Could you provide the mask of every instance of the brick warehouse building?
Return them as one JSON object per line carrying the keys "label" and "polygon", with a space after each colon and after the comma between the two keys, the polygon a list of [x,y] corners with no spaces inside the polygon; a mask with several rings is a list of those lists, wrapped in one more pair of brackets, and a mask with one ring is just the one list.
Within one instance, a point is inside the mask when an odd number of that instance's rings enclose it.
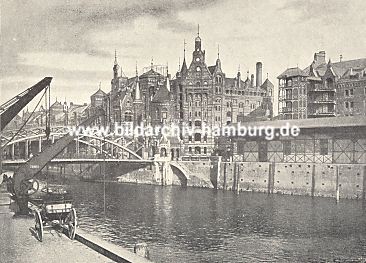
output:
{"label": "brick warehouse building", "polygon": [[[202,41],[199,33],[195,40],[195,49],[192,55],[192,62],[187,66],[185,55],[182,66],[172,79],[167,69],[165,74],[157,71],[152,63],[148,71],[140,75],[136,72],[136,76],[131,78],[125,76],[115,56],[113,71],[113,78],[111,82],[111,91],[105,95],[103,100],[105,105],[108,117],[111,123],[143,123],[147,125],[157,125],[174,123],[181,126],[185,125],[199,129],[204,124],[208,126],[221,126],[239,121],[254,120],[266,120],[271,118],[273,114],[273,92],[274,86],[268,78],[262,83],[262,63],[258,62],[256,66],[256,81],[253,73],[249,79],[249,70],[246,79],[242,80],[240,71],[232,78],[227,77],[222,68],[221,60],[218,55],[215,65],[209,67],[206,63],[206,55],[202,47]],[[215,151],[215,140],[199,132],[191,136],[176,138],[169,138],[170,142],[166,144],[166,139],[158,138],[149,141],[149,156],[161,153],[177,157],[190,155],[209,156]],[[91,112],[96,106],[93,97],[90,107]],[[169,145],[169,149],[163,149],[159,146],[164,140],[164,145]],[[96,95],[103,95],[100,91]]]}
{"label": "brick warehouse building", "polygon": [[330,61],[326,62],[324,50],[314,54],[314,60],[306,69],[294,68],[288,68],[283,73],[278,76],[279,84],[279,119],[296,119],[326,117],[362,115],[366,115],[366,59],[358,59],[346,61],[342,61],[342,55],[339,62],[333,63]]}

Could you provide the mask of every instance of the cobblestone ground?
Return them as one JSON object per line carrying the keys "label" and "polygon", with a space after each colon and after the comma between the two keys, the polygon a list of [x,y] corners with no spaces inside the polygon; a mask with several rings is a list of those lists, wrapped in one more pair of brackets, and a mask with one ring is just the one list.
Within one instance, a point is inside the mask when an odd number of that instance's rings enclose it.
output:
{"label": "cobblestone ground", "polygon": [[65,235],[61,234],[54,230],[45,230],[43,242],[39,242],[33,233],[34,221],[33,217],[14,217],[9,207],[10,198],[6,192],[4,186],[0,185],[0,263],[15,262],[61,262],[86,262],[90,263],[95,262],[114,262],[78,242],[68,239]]}

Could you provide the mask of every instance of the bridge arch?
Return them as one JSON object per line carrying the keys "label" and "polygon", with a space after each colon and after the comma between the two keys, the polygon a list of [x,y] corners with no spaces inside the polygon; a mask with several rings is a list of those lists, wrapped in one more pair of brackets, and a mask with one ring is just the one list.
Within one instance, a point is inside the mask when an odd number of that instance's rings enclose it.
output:
{"label": "bridge arch", "polygon": [[187,187],[188,181],[190,179],[189,176],[187,169],[180,164],[181,163],[175,162],[170,162],[170,165],[174,174],[177,176],[181,183],[181,186],[186,187]]}
{"label": "bridge arch", "polygon": [[[114,146],[122,150],[127,152],[132,156],[139,160],[143,160],[143,158],[133,151],[125,146],[119,144],[111,140],[91,135],[82,135],[75,138],[75,140],[79,140],[80,142],[90,146],[93,146],[89,143],[85,143],[87,142],[80,139],[85,138],[89,138],[104,142]],[[7,146],[9,146],[16,143],[23,142],[28,140],[32,140],[41,138],[45,137],[45,135],[42,131],[42,133],[36,134],[32,133],[32,135],[23,136],[19,138],[7,143]],[[55,132],[51,132],[50,137],[54,136],[58,136],[62,137],[67,133]]]}

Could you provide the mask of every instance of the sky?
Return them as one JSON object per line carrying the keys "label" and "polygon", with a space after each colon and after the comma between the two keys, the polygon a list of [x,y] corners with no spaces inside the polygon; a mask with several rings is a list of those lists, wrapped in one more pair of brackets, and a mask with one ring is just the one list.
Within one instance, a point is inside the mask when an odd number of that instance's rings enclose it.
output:
{"label": "sky", "polygon": [[114,52],[117,51],[118,61],[125,74],[130,77],[134,77],[136,64],[141,74],[143,67],[149,66],[153,57],[154,64],[169,65],[169,72],[173,74],[178,70],[179,60],[183,59],[183,43],[186,39],[186,59],[190,64],[198,23],[203,47],[206,51],[206,63],[213,66],[217,57],[217,46],[220,45],[220,57],[223,69],[227,77],[235,77],[240,64],[241,74],[245,77],[248,69],[251,74],[255,72],[255,63],[260,60],[263,64],[263,79],[268,74],[270,80],[277,88],[277,76],[290,66],[304,68],[312,63],[314,52],[325,50],[327,60],[338,61],[341,53],[344,60],[366,57],[366,0],[227,0],[136,0],[1,0],[1,74],[0,103],[4,102],[47,76],[52,76],[51,90],[52,100],[65,101],[79,103],[90,102],[90,96],[99,88],[99,82],[106,93],[111,89],[110,83],[113,73]]}

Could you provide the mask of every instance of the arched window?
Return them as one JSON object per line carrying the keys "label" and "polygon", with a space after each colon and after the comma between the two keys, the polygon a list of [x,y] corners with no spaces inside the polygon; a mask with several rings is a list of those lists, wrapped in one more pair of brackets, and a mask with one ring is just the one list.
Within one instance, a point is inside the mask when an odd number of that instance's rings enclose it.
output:
{"label": "arched window", "polygon": [[161,148],[161,155],[160,153],[161,157],[166,157],[167,156],[167,152],[166,148]]}
{"label": "arched window", "polygon": [[201,140],[201,134],[199,133],[195,133],[194,138],[194,139],[196,142],[200,142]]}
{"label": "arched window", "polygon": [[201,148],[197,146],[196,148],[195,146],[195,154],[201,154]]}
{"label": "arched window", "polygon": [[197,72],[200,72],[201,71],[201,67],[197,66],[196,69]]}
{"label": "arched window", "polygon": [[231,112],[229,110],[227,113],[227,117],[231,117]]}

